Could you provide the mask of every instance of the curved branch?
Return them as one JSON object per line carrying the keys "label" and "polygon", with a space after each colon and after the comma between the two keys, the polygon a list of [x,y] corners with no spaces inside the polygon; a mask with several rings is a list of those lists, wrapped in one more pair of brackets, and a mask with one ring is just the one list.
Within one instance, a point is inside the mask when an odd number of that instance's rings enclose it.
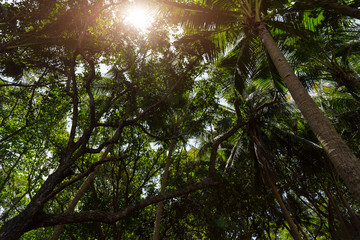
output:
{"label": "curved branch", "polygon": [[134,212],[152,204],[172,198],[177,197],[188,194],[197,190],[203,189],[218,184],[210,178],[208,178],[200,182],[190,185],[188,185],[181,189],[161,194],[161,193],[153,197],[148,198],[141,201],[128,206],[122,210],[118,212],[112,213],[98,210],[86,211],[75,213],[49,214],[44,214],[37,216],[34,221],[34,225],[31,226],[29,230],[34,229],[42,227],[52,226],[62,224],[67,224],[94,221],[92,222],[114,223],[119,220],[124,218]]}
{"label": "curved branch", "polygon": [[85,177],[95,171],[96,167],[102,164],[109,162],[115,161],[119,161],[126,158],[128,156],[126,155],[116,158],[114,157],[110,157],[96,162],[89,167],[87,171],[74,178],[67,182],[62,185],[55,190],[48,196],[46,201],[50,199],[67,187]]}
{"label": "curved branch", "polygon": [[234,134],[242,127],[247,124],[247,122],[243,122],[241,121],[239,116],[238,115],[238,120],[236,125],[231,129],[228,132],[216,137],[213,141],[210,158],[209,167],[209,176],[213,176],[215,172],[215,165],[217,153],[218,148],[221,143],[226,140]]}

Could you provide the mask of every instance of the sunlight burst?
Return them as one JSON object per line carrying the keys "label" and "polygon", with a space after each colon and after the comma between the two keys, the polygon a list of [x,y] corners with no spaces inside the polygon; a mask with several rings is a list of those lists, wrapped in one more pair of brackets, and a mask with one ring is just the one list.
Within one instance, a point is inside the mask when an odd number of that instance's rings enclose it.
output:
{"label": "sunlight burst", "polygon": [[154,19],[151,15],[150,11],[144,8],[137,6],[139,7],[134,7],[130,9],[127,11],[127,15],[125,19],[126,22],[132,25],[140,31],[143,31],[149,28],[153,22],[155,20]]}

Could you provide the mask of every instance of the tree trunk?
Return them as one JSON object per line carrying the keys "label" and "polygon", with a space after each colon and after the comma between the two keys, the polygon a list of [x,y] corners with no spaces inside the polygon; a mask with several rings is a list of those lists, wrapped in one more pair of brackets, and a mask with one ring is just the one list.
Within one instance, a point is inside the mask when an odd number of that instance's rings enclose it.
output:
{"label": "tree trunk", "polygon": [[[74,198],[72,200],[65,212],[65,213],[69,213],[73,212],[77,204],[83,195],[86,191],[88,187],[92,182],[94,178],[96,173],[99,169],[101,165],[98,165],[92,173],[90,174],[89,175],[84,182],[80,187],[76,193]],[[53,233],[51,237],[50,236],[50,240],[57,240],[59,237],[65,225],[56,225]]]}
{"label": "tree trunk", "polygon": [[68,176],[68,166],[61,166],[52,174],[48,178],[37,193],[32,200],[22,212],[4,224],[0,231],[0,239],[12,240],[16,240],[20,238],[22,234],[32,229],[32,227],[36,222],[36,218],[43,213],[42,210],[44,205],[47,200],[47,197],[55,187],[59,183]]}
{"label": "tree trunk", "polygon": [[[162,195],[165,191],[167,180],[169,174],[169,170],[171,161],[172,154],[176,144],[176,139],[177,138],[173,137],[168,154],[166,161],[166,165],[164,171],[163,179],[162,179],[160,192]],[[154,226],[154,231],[153,240],[159,240],[160,232],[161,218],[164,202],[162,201],[158,203],[158,205],[156,213],[156,218]]]}
{"label": "tree trunk", "polygon": [[360,83],[355,77],[349,76],[348,76],[345,81],[345,82],[353,88],[358,92],[360,92]]}
{"label": "tree trunk", "polygon": [[[343,215],[334,199],[333,198],[328,188],[322,183],[321,184],[329,201],[330,206],[334,209],[335,213],[335,215],[337,215],[340,227],[341,236],[345,237],[343,238],[346,239],[353,239],[352,236],[354,235],[353,232],[348,226],[348,222],[344,219]],[[337,236],[339,233],[337,230],[336,232]]]}
{"label": "tree trunk", "polygon": [[349,5],[343,4],[338,4],[336,0],[304,0],[302,1],[308,4],[312,7],[322,7],[322,8],[327,10],[331,10],[337,13],[354,18],[360,19],[360,10],[356,8],[348,6]]}
{"label": "tree trunk", "polygon": [[290,228],[290,232],[294,239],[297,240],[302,240],[302,239],[294,221],[283,200],[282,197],[277,189],[274,178],[275,178],[272,173],[271,175],[272,169],[271,164],[268,160],[269,153],[265,149],[264,145],[260,139],[256,136],[255,137],[256,132],[252,137],[253,137],[254,143],[254,149],[256,157],[258,160],[264,175],[264,183],[269,185],[276,199],[279,204],[286,221],[288,222]]}
{"label": "tree trunk", "polygon": [[[76,193],[74,197],[65,211],[65,213],[69,213],[73,212],[77,204],[86,191],[88,187],[92,182],[98,170],[100,169],[101,165],[97,165],[99,166],[96,166],[93,172],[88,175],[88,176]],[[50,240],[57,240],[59,237],[65,225],[56,225],[55,228]],[[105,150],[101,157],[99,161],[103,161],[106,157],[110,151],[113,145],[114,144],[110,144]]]}
{"label": "tree trunk", "polygon": [[327,7],[325,8],[333,10],[337,13],[354,18],[360,19],[360,10],[356,8],[354,8],[344,4],[333,3],[329,3],[329,4],[325,6]]}
{"label": "tree trunk", "polygon": [[333,164],[338,173],[344,181],[347,186],[357,200],[360,204],[360,162],[351,151],[319,108],[315,103],[303,86],[297,77],[267,29],[263,23],[259,23],[258,29],[258,33],[262,40],[272,60],[290,93],[305,118]]}
{"label": "tree trunk", "polygon": [[[65,163],[59,166],[57,170],[48,177],[42,185],[40,189],[37,193],[32,200],[22,212],[4,224],[0,231],[0,239],[12,240],[16,240],[20,238],[25,232],[32,230],[37,223],[37,218],[43,216],[43,208],[44,204],[48,201],[48,197],[59,183],[61,183],[67,176],[71,175],[70,171],[71,159],[72,152],[70,150],[64,158]],[[122,126],[117,129],[117,130],[112,138],[114,140],[119,138],[122,130]]]}
{"label": "tree trunk", "polygon": [[333,180],[335,187],[340,199],[347,211],[350,217],[350,224],[355,234],[353,235],[358,237],[353,239],[356,240],[355,239],[359,240],[360,238],[360,219],[359,217],[352,208],[348,202],[338,184],[337,179],[336,181],[333,177],[334,180]]}
{"label": "tree trunk", "polygon": [[302,239],[298,230],[297,229],[296,225],[291,216],[290,213],[286,207],[282,198],[278,191],[273,179],[272,180],[266,172],[266,177],[273,193],[280,206],[282,211],[285,218],[288,223],[291,230],[291,234],[295,240],[300,240]]}
{"label": "tree trunk", "polygon": [[354,77],[355,73],[356,75],[355,70],[346,70],[345,67],[342,67],[337,64],[336,65],[332,67],[329,71],[329,73],[331,73],[333,78],[335,82],[337,82],[340,86],[345,85],[346,88],[350,90],[348,91],[354,91],[360,93],[360,81],[359,81]]}

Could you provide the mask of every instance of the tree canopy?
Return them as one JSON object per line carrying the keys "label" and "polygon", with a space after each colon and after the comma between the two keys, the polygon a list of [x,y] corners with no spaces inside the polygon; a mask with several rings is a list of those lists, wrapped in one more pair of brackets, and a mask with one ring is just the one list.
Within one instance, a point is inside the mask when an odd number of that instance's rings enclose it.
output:
{"label": "tree canopy", "polygon": [[360,5],[358,1],[322,0],[312,1],[252,0],[18,0],[0,2],[0,239],[301,239],[360,239]]}

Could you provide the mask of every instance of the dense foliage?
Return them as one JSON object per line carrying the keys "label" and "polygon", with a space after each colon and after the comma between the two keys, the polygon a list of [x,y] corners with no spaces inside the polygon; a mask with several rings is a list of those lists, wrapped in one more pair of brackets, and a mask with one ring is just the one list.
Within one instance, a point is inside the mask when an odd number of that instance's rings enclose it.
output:
{"label": "dense foliage", "polygon": [[[311,0],[286,1],[282,0],[157,0],[19,0],[0,3],[0,239],[296,239],[360,239],[360,82],[359,1]],[[154,18],[150,28],[140,30],[127,20],[127,9],[139,5],[147,8]],[[298,80],[297,89],[291,86]]]}

